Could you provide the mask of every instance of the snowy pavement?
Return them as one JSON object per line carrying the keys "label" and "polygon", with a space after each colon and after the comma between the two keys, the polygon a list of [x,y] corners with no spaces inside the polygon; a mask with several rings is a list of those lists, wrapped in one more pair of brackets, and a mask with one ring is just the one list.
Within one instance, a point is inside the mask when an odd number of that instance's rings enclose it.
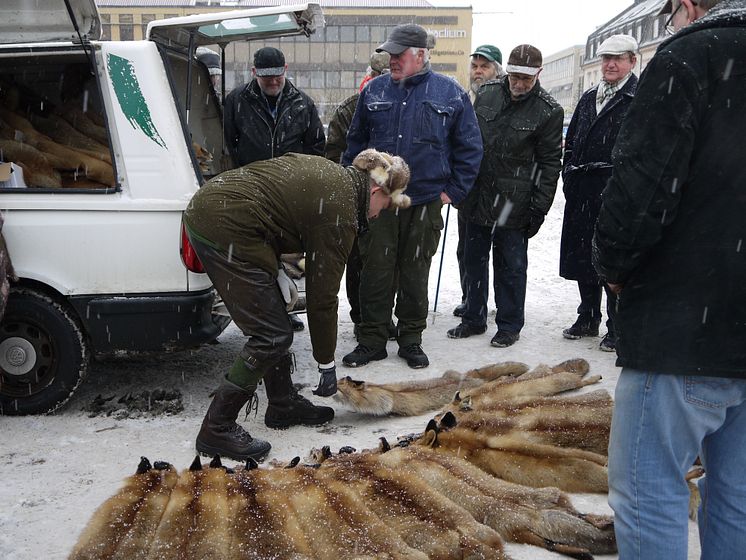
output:
{"label": "snowy pavement", "polygon": [[[209,396],[243,344],[243,335],[232,323],[216,344],[192,352],[121,359],[94,364],[89,376],[64,408],[50,416],[0,417],[0,556],[3,560],[65,559],[94,510],[119,488],[123,478],[133,473],[141,456],[170,462],[180,469],[187,467],[195,456],[194,439],[209,401]],[[541,232],[530,241],[526,325],[518,342],[507,350],[490,347],[494,322],[485,334],[462,340],[447,339],[445,332],[459,322],[450,312],[461,301],[455,252],[457,236],[456,211],[451,209],[437,312],[431,313],[422,344],[432,363],[426,370],[411,370],[396,354],[396,342],[388,342],[389,358],[356,370],[339,365],[338,374],[380,383],[440,376],[447,369],[462,371],[494,362],[512,360],[534,366],[540,363],[555,364],[570,358],[583,357],[591,364],[591,373],[603,375],[600,386],[612,392],[620,370],[614,365],[615,355],[598,350],[599,339],[564,340],[560,332],[574,321],[578,299],[576,285],[557,276],[563,201],[560,191]],[[259,415],[243,422],[252,435],[269,440],[273,446],[269,459],[288,460],[297,455],[304,456],[311,447],[351,445],[359,449],[375,447],[378,437],[422,431],[430,415],[411,418],[370,418],[351,412],[332,402],[337,411],[336,419],[326,426],[275,431],[266,428],[262,421],[266,400],[261,389]],[[117,420],[112,416],[89,417],[83,410],[97,395],[121,397],[125,394],[157,389],[178,390],[183,394],[184,410],[176,415]],[[302,393],[318,403],[325,400],[310,396],[318,376],[311,354],[308,330],[297,334],[293,347],[298,367],[294,382],[306,385]],[[355,346],[344,291],[340,295],[340,318],[337,362]],[[566,557],[527,545],[507,544],[506,551],[516,560],[540,560]],[[573,495],[573,504],[581,511],[611,513],[602,495]],[[690,560],[700,556],[695,523],[690,523]],[[441,252],[434,257],[430,280],[431,309]]]}

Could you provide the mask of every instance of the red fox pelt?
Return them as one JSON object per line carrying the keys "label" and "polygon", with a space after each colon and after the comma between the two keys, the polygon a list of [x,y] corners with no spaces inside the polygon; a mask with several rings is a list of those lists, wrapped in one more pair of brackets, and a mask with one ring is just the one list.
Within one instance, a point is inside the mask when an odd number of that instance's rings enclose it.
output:
{"label": "red fox pelt", "polygon": [[501,481],[456,456],[439,453],[426,446],[414,445],[390,449],[335,455],[316,465],[298,465],[291,468],[256,468],[255,462],[234,470],[223,467],[217,459],[204,469],[197,458],[190,468],[177,476],[172,466],[158,462],[152,467],[143,459],[137,473],[126,480],[125,486],[97,510],[70,555],[70,560],[149,559],[330,559],[334,558],[426,560],[471,558],[508,560],[503,541],[531,544],[581,559],[615,552],[613,525],[610,517],[578,514],[566,495],[555,488],[533,489]]}
{"label": "red fox pelt", "polygon": [[338,383],[338,393],[334,396],[337,401],[358,412],[379,416],[393,415],[416,416],[442,407],[451,402],[457,392],[476,388],[486,383],[507,376],[512,379],[528,371],[528,366],[515,362],[503,362],[471,370],[463,374],[450,370],[438,378],[416,381],[386,384],[376,384],[354,380],[349,377],[341,379]]}
{"label": "red fox pelt", "polygon": [[589,370],[588,363],[580,358],[564,362],[553,367],[540,366],[530,371],[525,364],[514,362],[497,363],[463,373],[448,371],[440,377],[425,380],[386,384],[377,384],[354,380],[348,377],[338,381],[338,393],[334,396],[337,401],[358,412],[379,416],[392,415],[413,416],[441,408],[455,400],[460,401],[467,396],[481,408],[486,408],[497,402],[531,400],[537,397],[553,395],[598,382],[599,376],[583,379]]}

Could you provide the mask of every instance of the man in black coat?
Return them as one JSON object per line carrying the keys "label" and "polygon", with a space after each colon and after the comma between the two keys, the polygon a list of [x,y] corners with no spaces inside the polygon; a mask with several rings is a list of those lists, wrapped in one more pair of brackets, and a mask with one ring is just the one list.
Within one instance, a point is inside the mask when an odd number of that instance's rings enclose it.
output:
{"label": "man in black coat", "polygon": [[677,34],[662,44],[644,72],[613,151],[613,175],[604,192],[594,240],[594,262],[599,273],[619,295],[616,323],[618,361],[623,368],[617,384],[609,450],[609,502],[615,513],[615,528],[620,559],[686,559],[689,493],[684,475],[699,456],[707,474],[699,483],[702,500],[698,516],[703,559],[743,559],[746,548],[746,316],[746,169],[743,144],[746,112],[746,0],[669,0],[664,7]]}
{"label": "man in black coat", "polygon": [[250,83],[236,88],[226,96],[224,111],[224,133],[227,146],[236,166],[243,166],[256,161],[269,159],[291,152],[323,156],[325,140],[323,127],[312,99],[285,78],[287,67],[283,52],[273,47],[265,47],[255,51],[252,72],[253,78]]}
{"label": "man in black coat", "polygon": [[[613,35],[605,40],[597,50],[601,60],[602,81],[584,93],[575,110],[566,135],[563,175],[563,191],[566,199],[560,253],[560,276],[577,282],[581,299],[576,322],[562,332],[565,338],[572,339],[598,335],[601,317],[602,284],[591,262],[591,248],[593,233],[601,202],[601,195],[611,175],[611,153],[622,123],[633,97],[637,84],[637,78],[632,71],[636,63],[637,41],[630,35]],[[607,332],[600,344],[601,350],[614,351],[616,340],[614,325],[616,297],[607,287]]]}

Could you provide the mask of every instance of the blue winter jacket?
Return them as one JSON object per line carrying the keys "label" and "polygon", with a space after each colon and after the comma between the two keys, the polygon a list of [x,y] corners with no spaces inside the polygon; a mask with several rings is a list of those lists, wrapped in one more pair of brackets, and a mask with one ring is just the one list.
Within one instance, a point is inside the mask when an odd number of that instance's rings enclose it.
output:
{"label": "blue winter jacket", "polygon": [[410,167],[411,177],[407,192],[415,206],[436,200],[444,190],[454,203],[460,202],[472,188],[478,172],[483,152],[481,136],[473,108],[464,89],[454,79],[429,71],[396,82],[387,74],[370,81],[362,92],[347,137],[347,148],[342,158],[342,165],[349,165],[357,154],[368,147],[402,157]]}

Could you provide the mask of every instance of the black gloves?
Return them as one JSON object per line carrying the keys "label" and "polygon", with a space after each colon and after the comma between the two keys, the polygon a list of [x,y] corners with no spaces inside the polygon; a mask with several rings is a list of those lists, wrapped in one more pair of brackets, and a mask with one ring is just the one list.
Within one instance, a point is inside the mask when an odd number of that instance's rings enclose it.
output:
{"label": "black gloves", "polygon": [[537,234],[540,228],[544,221],[545,217],[543,214],[533,213],[535,212],[530,212],[529,219],[529,223],[526,230],[527,236],[529,238],[531,238]]}
{"label": "black gloves", "polygon": [[311,392],[315,395],[323,397],[328,397],[334,395],[337,391],[336,367],[332,366],[331,368],[325,369],[319,368],[320,378],[318,387]]}

